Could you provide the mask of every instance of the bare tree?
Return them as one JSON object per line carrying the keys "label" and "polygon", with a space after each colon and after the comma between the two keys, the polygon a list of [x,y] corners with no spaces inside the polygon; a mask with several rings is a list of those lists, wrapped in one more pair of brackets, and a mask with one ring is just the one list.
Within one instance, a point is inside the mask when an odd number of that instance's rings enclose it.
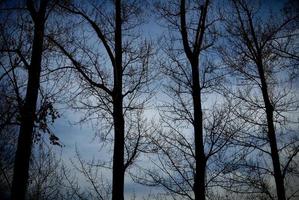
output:
{"label": "bare tree", "polygon": [[[53,94],[49,95],[47,90],[51,90],[52,85],[50,83],[51,81],[48,75],[43,73],[42,65],[49,65],[48,59],[41,60],[44,53],[47,48],[44,42],[44,38],[46,23],[57,2],[47,0],[36,2],[28,0],[29,1],[19,1],[5,4],[1,4],[1,26],[4,26],[1,30],[1,86],[8,84],[12,92],[5,98],[10,98],[8,105],[12,108],[6,114],[11,116],[13,126],[15,127],[13,137],[18,138],[18,141],[12,145],[13,149],[4,151],[7,155],[11,154],[11,159],[15,159],[11,189],[11,199],[25,199],[30,165],[30,159],[33,143],[41,139],[41,132],[48,132],[49,138],[53,144],[59,144],[58,139],[49,129],[48,124],[53,122],[59,116],[53,105]],[[42,88],[41,86],[46,80],[50,82],[46,83],[51,86]],[[19,136],[15,133],[19,126]],[[41,79],[42,75],[46,78]],[[48,119],[51,115],[51,120]]]}
{"label": "bare tree", "polygon": [[[277,196],[278,200],[286,200],[286,195],[285,180],[288,169],[296,159],[295,158],[298,153],[298,139],[294,134],[292,126],[291,112],[297,112],[298,104],[297,96],[292,95],[292,81],[297,73],[298,55],[296,44],[296,37],[298,40],[298,33],[293,29],[288,26],[298,19],[298,15],[285,17],[275,15],[267,14],[268,10],[257,3],[246,1],[232,0],[231,14],[227,16],[225,23],[227,34],[226,41],[227,46],[221,48],[220,52],[224,55],[224,62],[230,66],[238,84],[235,91],[231,93],[236,103],[244,106],[236,112],[236,116],[249,124],[247,135],[240,135],[236,144],[247,146],[251,156],[261,155],[254,150],[260,151],[262,155],[270,156],[272,163],[273,170],[267,166],[269,159],[263,158],[253,161],[239,160],[241,166],[247,166],[253,176],[246,180],[254,184],[261,192],[266,194],[271,200],[275,198],[270,189],[272,185],[265,180],[265,174],[273,174],[275,181]],[[240,85],[242,90],[237,90]],[[295,194],[289,194],[290,198]],[[256,168],[259,172],[254,171]]]}
{"label": "bare tree", "polygon": [[[210,4],[209,0],[204,2],[203,5],[198,4],[195,2],[188,2],[188,8],[192,8],[193,6],[198,9],[195,10],[197,18],[198,16],[198,21],[194,24],[195,29],[191,29],[194,27],[188,27],[186,20],[186,4],[185,0],[181,0],[178,4],[173,4],[176,6],[174,10],[170,10],[166,8],[162,9],[162,15],[164,15],[169,22],[175,23],[176,29],[180,32],[183,49],[188,61],[191,66],[191,70],[188,70],[188,79],[189,90],[192,95],[192,101],[193,109],[192,107],[193,112],[187,111],[187,113],[193,115],[192,125],[194,130],[195,158],[195,162],[194,185],[192,186],[194,191],[195,199],[205,199],[205,185],[206,163],[206,156],[204,150],[203,121],[201,91],[199,71],[199,56],[203,49],[207,48],[210,45],[204,40],[207,29],[207,15]],[[191,31],[195,39],[191,40],[188,31]],[[176,22],[177,18],[173,19],[174,16],[178,16],[179,23]],[[166,11],[163,13],[164,9]]]}
{"label": "bare tree", "polygon": [[190,63],[191,67],[191,79],[189,83],[192,95],[193,113],[193,122],[195,145],[195,173],[193,189],[194,188],[195,199],[205,199],[205,184],[206,162],[206,158],[204,150],[203,131],[203,124],[202,107],[201,92],[199,72],[199,56],[202,50],[202,49],[206,48],[207,43],[203,43],[206,30],[207,32],[206,22],[207,14],[210,2],[206,0],[203,5],[197,5],[200,13],[196,26],[194,40],[189,40],[188,30],[191,30],[187,27],[186,20],[186,4],[185,0],[181,0],[179,6],[173,15],[178,13],[180,17],[180,24],[178,24],[178,29],[181,34],[182,44],[184,48],[184,52]]}
{"label": "bare tree", "polygon": [[225,75],[217,63],[212,61],[214,53],[211,49],[217,38],[215,26],[219,19],[214,14],[212,5],[210,1],[181,1],[177,2],[169,1],[158,2],[157,6],[160,16],[167,26],[170,33],[165,37],[162,49],[166,56],[162,58],[161,66],[165,81],[165,95],[161,108],[161,121],[165,130],[161,130],[151,136],[153,145],[152,150],[154,154],[153,159],[153,167],[146,168],[141,166],[143,176],[136,177],[136,181],[149,185],[159,185],[165,188],[173,199],[204,199],[213,193],[211,187],[217,187],[216,181],[218,176],[225,169],[219,160],[224,159],[230,159],[225,153],[230,146],[230,140],[239,128],[233,122],[234,120],[231,115],[232,106],[223,99],[215,92],[222,83]]}
{"label": "bare tree", "polygon": [[23,107],[21,111],[21,123],[17,149],[15,159],[14,170],[14,174],[12,186],[12,199],[25,199],[27,180],[28,180],[29,162],[31,153],[32,143],[32,139],[34,122],[39,85],[41,66],[42,50],[43,46],[44,32],[44,27],[46,19],[46,10],[48,1],[42,1],[39,6],[38,10],[36,9],[33,1],[27,1],[27,8],[32,18],[34,25],[34,36],[32,50],[32,55],[28,70],[28,82],[25,101]]}
{"label": "bare tree", "polygon": [[[149,81],[149,57],[152,53],[152,48],[148,42],[140,40],[140,37],[135,30],[142,20],[138,18],[141,13],[141,2],[137,1],[123,1],[118,0],[114,2],[107,2],[97,3],[91,2],[87,7],[79,4],[61,5],[66,11],[83,20],[84,24],[82,37],[74,40],[70,43],[65,43],[52,37],[48,37],[69,60],[79,76],[82,88],[80,95],[82,100],[77,108],[87,110],[87,118],[95,118],[108,125],[108,134],[113,127],[114,129],[114,146],[113,151],[112,200],[118,200],[123,199],[125,172],[136,158],[142,143],[140,132],[131,128],[139,123],[134,120],[128,120],[131,118],[138,119],[138,113],[142,113],[145,103],[148,99],[147,89],[145,86]],[[84,30],[92,30],[92,35],[87,41],[88,35]]]}

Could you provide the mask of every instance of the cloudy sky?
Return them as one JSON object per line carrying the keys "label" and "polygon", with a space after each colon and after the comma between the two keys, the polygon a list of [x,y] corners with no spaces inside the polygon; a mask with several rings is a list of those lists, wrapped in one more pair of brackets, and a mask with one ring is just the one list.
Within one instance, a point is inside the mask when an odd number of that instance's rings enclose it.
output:
{"label": "cloudy sky", "polygon": [[[96,137],[98,130],[89,123],[85,124],[79,124],[77,123],[82,116],[79,112],[75,112],[69,109],[63,109],[61,117],[58,119],[56,121],[52,127],[52,131],[59,137],[63,147],[54,147],[60,149],[57,151],[62,151],[62,157],[65,162],[69,168],[73,167],[69,161],[71,160],[76,161],[76,154],[75,150],[76,148],[84,160],[88,161],[94,158],[98,158],[106,160],[110,160],[112,157],[112,152],[107,151],[109,145],[102,148],[100,139]],[[139,185],[135,183],[128,177],[126,177],[125,191],[125,195],[128,197],[135,193],[140,198],[145,194],[151,193],[151,192],[155,193],[162,190],[155,188],[151,188]],[[165,29],[162,28],[156,23],[156,19],[152,19],[146,24],[142,28],[147,37],[153,39],[154,41],[162,35],[165,34]],[[264,0],[266,6],[270,6],[274,11],[278,9],[283,5],[284,1],[280,0]],[[152,105],[157,105],[158,102],[154,102],[161,98],[157,96],[152,99]],[[104,172],[107,178],[111,177],[111,172]],[[153,115],[157,116],[157,113],[153,113],[146,116],[150,119]],[[65,105],[60,105],[57,107],[65,107]],[[79,179],[81,175],[77,173]],[[81,177],[83,179],[85,178]]]}

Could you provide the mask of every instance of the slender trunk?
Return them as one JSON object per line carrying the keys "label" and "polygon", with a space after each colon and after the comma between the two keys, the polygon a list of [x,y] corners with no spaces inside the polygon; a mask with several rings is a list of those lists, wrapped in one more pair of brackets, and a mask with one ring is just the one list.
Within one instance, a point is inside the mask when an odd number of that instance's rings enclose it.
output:
{"label": "slender trunk", "polygon": [[124,123],[123,108],[122,85],[122,37],[121,26],[122,22],[121,17],[121,0],[116,0],[115,3],[116,16],[115,21],[115,55],[114,78],[113,103],[113,111],[114,127],[115,131],[114,140],[113,171],[112,192],[112,200],[123,200],[124,198],[123,194],[124,192],[124,143],[125,121]]}
{"label": "slender trunk", "polygon": [[192,92],[194,111],[194,122],[193,122],[195,138],[195,147],[196,171],[194,183],[194,188],[193,188],[195,196],[195,200],[205,200],[205,176],[206,164],[206,160],[204,152],[203,135],[203,122],[202,115],[201,96],[199,76],[199,67],[198,58],[193,58],[191,65],[192,65],[192,79],[193,83]]}
{"label": "slender trunk", "polygon": [[189,44],[186,21],[186,17],[185,0],[181,0],[180,11],[181,19],[180,17],[181,25],[180,32],[181,32],[184,49],[186,55],[191,65],[192,69],[192,92],[194,115],[194,122],[193,120],[195,143],[195,155],[196,165],[194,181],[193,190],[195,196],[195,200],[205,200],[205,181],[206,161],[206,157],[204,152],[203,133],[203,120],[202,116],[201,95],[200,87],[199,64],[199,59],[198,59],[203,40],[203,36],[205,31],[205,23],[208,5],[209,1],[205,1],[205,7],[201,11],[201,13],[198,24],[196,38],[193,45],[194,49],[192,52]]}
{"label": "slender trunk", "polygon": [[277,145],[276,137],[273,119],[274,108],[270,101],[270,99],[268,93],[267,83],[265,77],[263,66],[262,62],[260,61],[258,65],[258,70],[261,82],[262,88],[261,87],[264,102],[266,110],[266,114],[268,131],[268,137],[270,145],[271,151],[271,156],[273,165],[275,182],[276,184],[276,188],[277,192],[278,200],[286,200],[285,193],[284,182],[280,167],[280,163]]}
{"label": "slender trunk", "polygon": [[28,177],[29,169],[29,163],[31,154],[34,123],[36,109],[36,105],[38,96],[38,91],[40,83],[40,77],[42,54],[44,30],[44,23],[43,19],[40,19],[35,22],[34,32],[34,36],[32,50],[31,63],[28,72],[28,79],[27,88],[24,106],[21,111],[21,124],[19,134],[14,166],[14,172],[12,185],[11,198],[13,200],[24,200],[26,194]]}

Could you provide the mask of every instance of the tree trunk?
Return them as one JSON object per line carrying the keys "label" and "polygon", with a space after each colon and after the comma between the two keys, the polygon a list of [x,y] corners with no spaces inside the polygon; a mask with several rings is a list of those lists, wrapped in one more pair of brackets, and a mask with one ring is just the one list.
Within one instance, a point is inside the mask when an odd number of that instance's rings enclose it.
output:
{"label": "tree trunk", "polygon": [[44,21],[42,17],[35,22],[34,31],[34,36],[32,50],[31,62],[30,66],[28,70],[28,79],[27,88],[24,106],[21,111],[21,124],[19,134],[14,166],[14,172],[12,185],[11,198],[13,200],[24,200],[26,195],[27,186],[29,169],[29,163],[31,154],[33,134],[34,122],[35,118],[36,106],[40,81],[41,62],[42,58],[44,30]]}
{"label": "tree trunk", "polygon": [[206,160],[204,152],[203,135],[203,121],[202,117],[201,96],[200,86],[199,73],[199,65],[197,56],[196,58],[195,58],[191,61],[192,69],[192,79],[193,83],[192,92],[194,112],[194,123],[193,121],[195,140],[195,147],[196,171],[194,183],[194,188],[193,188],[195,196],[195,200],[205,200],[205,178]]}
{"label": "tree trunk", "polygon": [[278,200],[286,200],[285,193],[284,182],[280,167],[280,163],[277,145],[275,130],[274,126],[273,117],[274,109],[272,104],[271,104],[268,92],[267,83],[265,77],[262,61],[260,61],[258,65],[258,70],[261,82],[262,87],[261,88],[264,102],[266,110],[266,114],[268,131],[268,137],[270,145],[271,151],[271,156],[273,165],[275,182],[276,184],[276,188],[277,192]]}
{"label": "tree trunk", "polygon": [[123,200],[124,198],[123,194],[124,192],[124,120],[122,112],[122,106],[121,101],[117,100],[116,99],[117,103],[114,107],[114,114],[113,114],[115,134],[114,135],[114,145],[113,166],[113,174],[112,193],[112,200]]}
{"label": "tree trunk", "polygon": [[115,54],[114,77],[113,102],[113,115],[115,135],[114,136],[114,145],[113,166],[113,170],[112,193],[112,200],[124,200],[124,173],[125,175],[124,166],[124,142],[125,125],[123,113],[123,108],[122,85],[122,35],[121,26],[122,22],[121,17],[121,0],[116,0],[115,3],[116,16],[115,21]]}

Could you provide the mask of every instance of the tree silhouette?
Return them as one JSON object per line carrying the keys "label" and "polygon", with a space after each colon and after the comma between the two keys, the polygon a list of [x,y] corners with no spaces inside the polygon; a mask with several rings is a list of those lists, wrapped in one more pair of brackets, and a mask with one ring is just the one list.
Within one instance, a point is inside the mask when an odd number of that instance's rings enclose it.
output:
{"label": "tree silhouette", "polygon": [[[86,94],[95,101],[86,101],[86,95],[83,106],[92,113],[97,113],[99,121],[103,119],[107,121],[109,128],[108,133],[114,127],[114,135],[112,189],[112,199],[117,200],[123,199],[125,171],[133,162],[139,153],[142,133],[137,130],[130,130],[131,125],[138,126],[139,117],[148,98],[146,94],[147,90],[145,86],[150,80],[150,74],[148,70],[149,64],[149,58],[152,53],[151,45],[145,41],[140,40],[138,34],[134,32],[135,27],[141,23],[136,17],[140,16],[141,8],[141,2],[123,2],[119,0],[112,3],[91,3],[89,7],[85,8],[82,6],[74,4],[65,5],[61,4],[61,7],[70,13],[83,19],[87,25],[95,34],[99,46],[103,47],[108,58],[108,62],[99,60],[98,54],[101,53],[97,47],[93,49],[89,49],[83,46],[79,47],[83,55],[87,55],[87,59],[78,60],[82,55],[77,52],[71,52],[69,45],[52,37],[48,37],[70,61],[77,72],[86,85],[83,85],[84,90],[81,94]],[[137,122],[133,120],[129,118],[137,119]],[[86,40],[82,38],[83,43]]]}
{"label": "tree silhouette", "polygon": [[[294,136],[291,130],[286,130],[289,138],[285,141],[286,136],[280,133],[290,125],[290,121],[286,115],[287,112],[296,111],[296,101],[292,101],[291,93],[289,89],[293,78],[297,73],[296,64],[297,56],[294,48],[295,43],[296,33],[290,33],[285,30],[294,31],[288,26],[298,19],[298,15],[286,17],[280,17],[275,16],[277,20],[273,20],[273,15],[264,13],[263,19],[259,14],[263,11],[258,10],[257,6],[247,1],[241,1],[235,0],[231,2],[232,6],[232,14],[227,17],[225,23],[226,29],[228,34],[227,38],[227,48],[221,48],[220,52],[224,55],[224,61],[233,71],[234,75],[238,78],[237,82],[244,87],[243,91],[240,90],[233,93],[233,97],[239,105],[245,105],[237,113],[238,118],[243,120],[250,124],[251,127],[246,137],[252,138],[245,144],[249,147],[254,148],[271,157],[273,169],[273,172],[267,167],[262,164],[267,161],[260,160],[255,163],[246,163],[254,174],[254,168],[260,169],[266,173],[273,173],[276,186],[277,196],[279,200],[286,200],[286,192],[284,180],[287,169],[298,152],[298,148],[296,144],[298,141]],[[287,157],[286,163],[281,162],[281,156],[284,156],[286,150],[291,152]],[[269,191],[261,186],[261,190],[268,193],[268,196],[273,197]],[[262,184],[261,178],[256,180],[256,185]],[[243,143],[240,136],[239,144]],[[266,148],[268,144],[270,149]]]}

